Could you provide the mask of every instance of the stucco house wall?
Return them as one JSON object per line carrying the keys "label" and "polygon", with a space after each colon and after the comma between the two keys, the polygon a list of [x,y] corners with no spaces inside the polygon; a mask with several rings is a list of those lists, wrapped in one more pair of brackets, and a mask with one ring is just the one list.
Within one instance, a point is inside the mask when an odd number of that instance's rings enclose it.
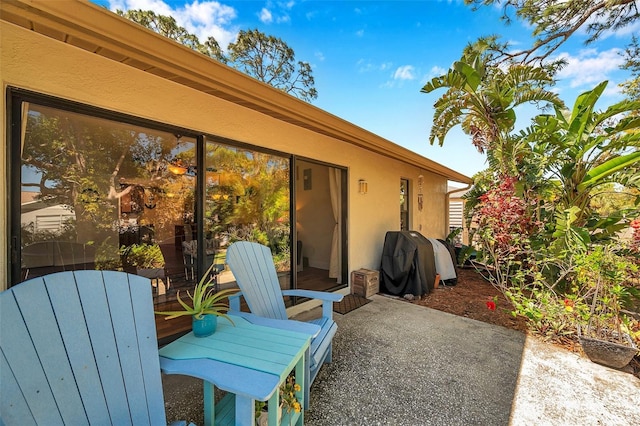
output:
{"label": "stucco house wall", "polygon": [[[162,77],[159,73],[146,72],[129,63],[123,63],[56,39],[4,20],[0,21],[0,79],[4,93],[0,101],[3,113],[2,127],[3,143],[0,149],[0,161],[7,162],[7,87],[15,87],[107,109],[113,111],[228,138],[236,141],[325,162],[348,169],[348,249],[349,269],[378,268],[385,232],[399,229],[399,184],[401,178],[409,179],[411,187],[411,228],[431,237],[443,238],[446,232],[445,197],[448,177],[441,172],[435,173],[425,167],[430,163],[418,164],[389,157],[379,148],[372,150],[277,118],[259,111]],[[8,241],[8,180],[6,172],[0,187],[1,240]],[[364,131],[316,108],[312,112],[348,130]],[[423,176],[424,209],[418,211],[417,194],[417,178]],[[367,179],[368,194],[358,194],[358,179]],[[266,93],[275,98],[290,96],[266,87]],[[0,276],[7,277],[7,260],[0,262]],[[8,260],[6,244],[0,244],[0,258]],[[234,70],[223,70],[236,79],[246,79]],[[158,38],[157,44],[169,43]],[[465,178],[451,171],[454,177]],[[302,101],[285,99],[288,103]],[[389,143],[393,149],[404,150]],[[134,27],[132,31],[144,31]],[[184,52],[192,57],[194,53]],[[0,286],[6,286],[5,279]]]}

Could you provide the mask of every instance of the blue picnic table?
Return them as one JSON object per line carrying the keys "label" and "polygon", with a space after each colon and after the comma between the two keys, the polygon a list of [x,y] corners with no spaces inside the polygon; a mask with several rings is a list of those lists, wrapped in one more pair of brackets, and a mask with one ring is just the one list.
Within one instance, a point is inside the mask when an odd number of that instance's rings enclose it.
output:
{"label": "blue picnic table", "polygon": [[[276,327],[279,320],[271,320],[274,326],[257,325],[240,316],[230,315],[233,324],[223,317],[218,317],[218,328],[213,335],[206,337],[195,337],[191,332],[160,349],[160,367],[163,372],[169,374],[186,374],[201,378],[204,382],[204,417],[206,425],[238,425],[255,426],[254,401],[268,401],[269,425],[278,425],[279,387],[293,370],[296,381],[305,390],[305,363],[308,358],[311,336],[318,330],[306,329],[299,331]],[[282,410],[281,424],[304,425],[304,411],[299,412]],[[214,393],[216,386],[228,394],[215,404]],[[304,391],[295,393],[298,400],[304,408]]]}

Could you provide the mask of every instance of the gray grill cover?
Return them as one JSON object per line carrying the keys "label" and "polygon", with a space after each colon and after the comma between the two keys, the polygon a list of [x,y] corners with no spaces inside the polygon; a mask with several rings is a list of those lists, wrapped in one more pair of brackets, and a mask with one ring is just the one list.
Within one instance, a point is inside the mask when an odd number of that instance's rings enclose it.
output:
{"label": "gray grill cover", "polygon": [[416,296],[422,296],[433,290],[436,274],[435,258],[431,242],[425,237],[416,231],[390,231],[386,233],[381,264],[381,291],[391,294],[402,296],[409,294]]}

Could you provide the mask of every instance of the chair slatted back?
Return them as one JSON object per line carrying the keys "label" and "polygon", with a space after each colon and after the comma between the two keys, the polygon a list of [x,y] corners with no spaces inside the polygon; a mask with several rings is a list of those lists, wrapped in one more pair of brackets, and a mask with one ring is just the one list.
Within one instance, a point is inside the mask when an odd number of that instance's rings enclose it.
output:
{"label": "chair slatted back", "polygon": [[166,423],[150,282],[145,278],[116,271],[76,271],[57,273],[32,279],[0,293],[0,400],[0,424],[9,425],[106,424],[129,425],[158,425]]}
{"label": "chair slatted back", "polygon": [[232,244],[228,249],[226,255],[226,261],[234,275],[237,283],[246,301],[251,312],[259,316],[276,319],[287,319],[287,314],[271,252],[268,247],[255,243],[242,241]]}

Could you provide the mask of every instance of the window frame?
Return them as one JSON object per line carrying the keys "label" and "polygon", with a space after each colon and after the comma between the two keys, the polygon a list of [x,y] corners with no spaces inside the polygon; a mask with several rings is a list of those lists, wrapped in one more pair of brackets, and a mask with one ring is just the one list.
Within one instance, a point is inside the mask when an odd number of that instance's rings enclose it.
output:
{"label": "window frame", "polygon": [[[7,207],[7,224],[9,236],[6,243],[7,255],[7,285],[11,287],[21,282],[21,206],[20,199],[22,183],[21,172],[22,168],[21,131],[23,121],[22,106],[24,102],[32,103],[64,111],[169,133],[179,134],[196,140],[196,165],[201,170],[205,170],[206,146],[208,142],[222,144],[236,148],[250,150],[281,157],[288,161],[290,180],[289,184],[290,198],[289,208],[291,241],[294,241],[295,223],[295,212],[293,196],[293,183],[291,179],[293,167],[293,155],[223,137],[139,117],[61,98],[14,87],[7,87],[6,92],[7,151],[6,174],[9,205]],[[204,197],[206,193],[205,173],[197,174],[195,191],[196,197],[194,210],[199,217],[204,217],[205,209]],[[198,244],[198,255],[199,263],[197,267],[199,279],[204,272],[205,252],[206,248],[204,244]],[[199,221],[196,232],[199,241],[204,241],[204,221]],[[294,253],[295,247],[290,252]]]}

